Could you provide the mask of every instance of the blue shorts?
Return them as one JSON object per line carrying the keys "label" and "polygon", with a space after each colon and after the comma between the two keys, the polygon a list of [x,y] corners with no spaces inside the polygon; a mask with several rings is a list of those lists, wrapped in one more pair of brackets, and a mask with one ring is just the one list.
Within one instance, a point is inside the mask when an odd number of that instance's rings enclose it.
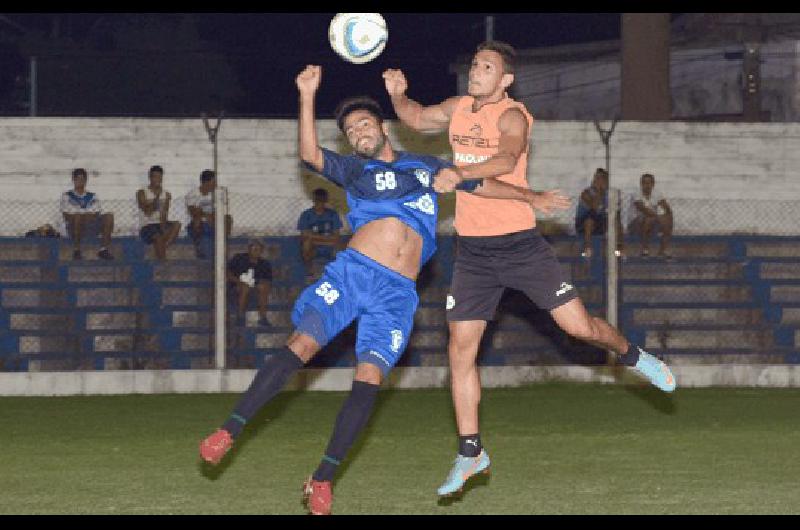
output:
{"label": "blue shorts", "polygon": [[357,362],[369,362],[379,367],[385,376],[395,365],[406,348],[413,325],[413,318],[419,302],[415,282],[387,268],[349,247],[338,254],[335,260],[327,265],[321,278],[303,291],[294,305],[292,320],[298,331],[313,337],[323,347],[354,320],[358,319],[356,350]]}

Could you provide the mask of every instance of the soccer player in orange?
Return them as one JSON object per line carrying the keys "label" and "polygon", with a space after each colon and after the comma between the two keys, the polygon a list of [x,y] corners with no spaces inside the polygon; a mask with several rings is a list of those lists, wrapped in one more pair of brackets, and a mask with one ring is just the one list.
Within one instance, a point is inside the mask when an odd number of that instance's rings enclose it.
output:
{"label": "soccer player in orange", "polygon": [[[557,324],[570,335],[616,353],[618,362],[633,367],[662,390],[670,393],[675,387],[675,379],[666,364],[629,341],[609,323],[588,313],[572,285],[564,277],[553,250],[537,231],[534,210],[522,202],[474,196],[457,191],[455,225],[458,238],[458,251],[446,307],[450,334],[448,350],[451,373],[451,387],[459,437],[459,451],[450,473],[437,493],[442,496],[459,493],[470,476],[489,470],[490,460],[480,441],[478,412],[481,390],[476,360],[480,341],[488,322],[493,316],[505,287],[520,290],[542,309],[548,310]],[[515,53],[512,47],[499,41],[489,41],[478,46],[469,71],[468,95],[452,97],[438,104],[424,106],[405,95],[409,84],[401,70],[390,69],[382,74],[396,114],[405,125],[419,132],[448,131],[455,167],[443,169],[436,177],[434,187],[437,192],[451,192],[464,180],[493,178],[516,186],[527,187],[526,171],[533,118],[523,104],[510,98],[506,91],[513,82]]]}

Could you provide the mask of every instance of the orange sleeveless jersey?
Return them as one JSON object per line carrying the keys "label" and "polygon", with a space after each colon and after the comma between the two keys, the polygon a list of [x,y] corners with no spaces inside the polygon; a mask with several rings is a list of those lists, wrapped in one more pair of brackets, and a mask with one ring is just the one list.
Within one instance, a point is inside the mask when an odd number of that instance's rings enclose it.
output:
{"label": "orange sleeveless jersey", "polygon": [[[498,122],[501,115],[510,108],[519,108],[528,120],[528,135],[530,139],[533,118],[523,104],[507,97],[496,103],[485,104],[477,113],[472,111],[474,97],[464,95],[458,102],[451,118],[449,129],[449,139],[453,152],[453,161],[456,166],[463,166],[484,161],[498,152],[499,136]],[[533,209],[523,201],[484,198],[465,192],[457,191],[455,225],[457,233],[462,236],[490,236],[507,234],[534,228],[536,223]],[[526,177],[528,147],[525,148],[512,172],[498,177],[501,181],[518,186],[529,187]]]}

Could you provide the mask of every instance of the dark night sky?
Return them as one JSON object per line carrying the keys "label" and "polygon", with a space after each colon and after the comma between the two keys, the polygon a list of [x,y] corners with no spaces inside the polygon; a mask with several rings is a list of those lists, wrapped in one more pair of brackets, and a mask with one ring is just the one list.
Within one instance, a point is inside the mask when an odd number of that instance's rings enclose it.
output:
{"label": "dark night sky", "polygon": [[[339,99],[358,94],[374,95],[389,108],[380,74],[385,68],[398,67],[405,71],[410,83],[409,95],[424,103],[438,102],[454,94],[456,89],[456,76],[448,72],[448,65],[461,55],[470,54],[485,37],[485,13],[383,13],[389,29],[388,45],[380,57],[364,65],[352,65],[339,58],[329,47],[327,33],[329,23],[334,13],[200,13],[194,15],[200,35],[209,48],[222,50],[238,58],[235,62],[236,74],[244,92],[233,114],[292,117],[296,115],[296,92],[293,78],[305,64],[320,64],[323,68],[323,80],[318,99],[318,115],[329,116]],[[495,13],[494,38],[508,42],[519,49],[540,46],[548,46],[620,38],[620,13]],[[29,27],[49,31],[52,16],[46,14],[14,14],[5,16]],[[116,14],[68,14],[71,32],[87,31],[100,16],[112,17]]]}
{"label": "dark night sky", "polygon": [[[387,68],[402,68],[409,79],[409,95],[425,104],[437,102],[455,94],[456,76],[449,73],[448,67],[459,55],[468,54],[485,38],[484,13],[426,13],[420,14],[398,13],[383,13],[389,29],[389,38],[386,49],[376,60],[363,65],[351,65],[342,60],[330,49],[327,36],[328,24],[335,13],[228,15],[202,15],[201,23],[204,28],[204,36],[229,45],[257,50],[260,63],[280,65],[286,76],[280,79],[289,86],[279,87],[274,83],[280,75],[263,81],[264,93],[254,95],[267,101],[253,102],[252,106],[262,106],[272,113],[296,113],[293,77],[306,64],[322,64],[323,80],[319,95],[318,111],[323,114],[332,111],[339,99],[359,93],[377,96],[389,108],[380,74]],[[618,38],[620,31],[620,14],[495,13],[494,38],[508,42],[518,48],[556,45]],[[261,72],[254,71],[250,74],[257,78],[269,69],[264,67]]]}

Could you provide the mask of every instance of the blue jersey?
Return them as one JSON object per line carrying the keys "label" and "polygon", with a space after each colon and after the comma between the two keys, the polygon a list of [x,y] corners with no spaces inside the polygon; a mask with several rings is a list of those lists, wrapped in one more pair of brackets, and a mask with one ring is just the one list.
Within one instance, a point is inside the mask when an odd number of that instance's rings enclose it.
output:
{"label": "blue jersey", "polygon": [[330,235],[334,230],[342,229],[342,223],[336,211],[330,208],[325,208],[322,214],[318,214],[312,207],[303,212],[298,220],[297,227],[298,230],[311,230],[313,233],[321,235]]}
{"label": "blue jersey", "polygon": [[[436,157],[396,151],[396,159],[390,163],[353,155],[340,155],[322,147],[324,161],[321,175],[345,189],[350,211],[347,218],[354,233],[367,222],[388,217],[395,217],[416,231],[423,239],[420,268],[432,257],[436,249],[435,237],[438,208],[436,194],[432,189],[433,176],[441,169],[453,165]],[[472,191],[480,181],[474,180],[458,188]],[[312,166],[306,164],[312,171],[316,171]]]}

